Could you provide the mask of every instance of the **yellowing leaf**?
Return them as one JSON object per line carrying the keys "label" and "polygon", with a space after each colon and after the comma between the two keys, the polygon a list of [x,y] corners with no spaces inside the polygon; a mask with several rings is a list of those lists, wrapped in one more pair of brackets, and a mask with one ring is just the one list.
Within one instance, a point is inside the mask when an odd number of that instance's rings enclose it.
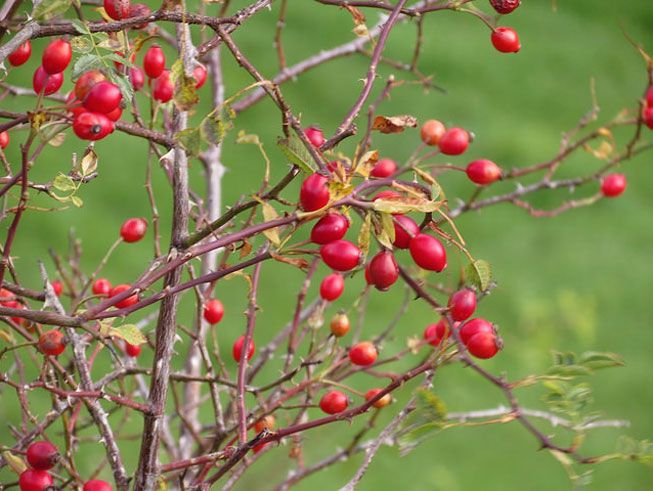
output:
{"label": "yellowing leaf", "polygon": [[[270,203],[262,200],[257,196],[253,198],[260,203],[262,207],[262,211],[263,217],[266,222],[271,221],[279,217],[278,213]],[[280,244],[280,239],[277,226],[275,228],[264,230],[263,233],[276,247]]]}
{"label": "yellowing leaf", "polygon": [[27,469],[27,466],[21,458],[15,455],[9,451],[3,451],[2,455],[6,462],[11,468],[15,473],[19,475]]}
{"label": "yellowing leaf", "polygon": [[400,133],[404,131],[406,127],[417,127],[417,119],[414,117],[409,115],[389,116],[378,115],[373,122],[372,130],[376,130],[385,134]]}
{"label": "yellowing leaf", "polygon": [[147,342],[145,337],[138,328],[138,327],[132,324],[127,324],[117,327],[111,327],[109,330],[109,335],[120,338],[133,345],[139,345]]}
{"label": "yellowing leaf", "polygon": [[364,220],[359,232],[358,237],[358,246],[362,253],[365,258],[368,255],[370,247],[371,229],[371,221],[372,217],[371,213],[367,213]]}
{"label": "yellowing leaf", "polygon": [[378,160],[379,155],[377,150],[371,150],[362,155],[356,166],[356,172],[360,175],[364,177],[368,177]]}
{"label": "yellowing leaf", "polygon": [[381,199],[374,201],[373,208],[377,211],[385,213],[400,214],[404,214],[413,211],[428,213],[436,211],[442,204],[440,201],[433,201],[424,199],[404,197],[400,200]]}

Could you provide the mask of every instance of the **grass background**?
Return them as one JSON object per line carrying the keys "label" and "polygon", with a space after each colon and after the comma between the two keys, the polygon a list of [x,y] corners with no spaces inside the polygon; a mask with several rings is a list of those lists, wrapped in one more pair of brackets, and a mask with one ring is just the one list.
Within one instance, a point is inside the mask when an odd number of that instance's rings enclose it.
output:
{"label": "grass background", "polygon": [[[622,433],[641,439],[653,436],[651,368],[651,211],[653,207],[651,157],[645,154],[622,166],[630,181],[626,195],[550,219],[535,219],[515,207],[503,205],[462,216],[457,223],[475,255],[492,262],[498,287],[478,312],[499,325],[506,347],[500,356],[483,364],[496,373],[507,372],[512,379],[547,370],[551,351],[610,351],[623,354],[627,366],[592,376],[596,410],[606,417],[631,420],[628,430],[597,430],[588,436],[586,453],[611,452]],[[561,132],[570,129],[591,108],[590,81],[594,79],[604,122],[626,107],[634,108],[646,84],[644,63],[623,32],[653,51],[653,11],[648,0],[560,2],[556,11],[548,1],[528,1],[501,23],[517,28],[523,45],[519,55],[502,55],[491,48],[488,29],[469,14],[444,12],[427,17],[420,69],[447,91],[425,93],[416,84],[398,88],[380,110],[386,114],[410,113],[422,120],[433,117],[470,129],[478,137],[465,156],[450,161],[462,165],[475,158],[490,158],[507,168],[549,160],[558,149]],[[517,423],[499,426],[450,430],[439,434],[402,459],[394,448],[383,448],[360,485],[361,490],[383,489],[440,490],[567,489],[571,487],[562,468],[550,455],[537,451],[536,443]],[[83,188],[84,208],[47,213],[27,212],[13,251],[23,283],[38,288],[37,258],[48,260],[48,248],[64,253],[71,226],[84,245],[83,270],[90,272],[114,239],[124,218],[151,215],[144,190],[145,142],[115,134],[95,145],[100,156],[100,178]],[[284,95],[305,124],[318,123],[331,134],[356,98],[368,59],[358,56],[332,62],[284,86]],[[273,176],[281,176],[288,168],[273,143],[280,132],[278,115],[270,102],[264,101],[241,115],[225,143],[224,203],[231,203],[257,188],[264,165],[254,147],[235,145],[237,129],[260,135],[273,159]],[[351,19],[345,11],[307,1],[290,3],[284,40],[289,64],[351,39]],[[260,294],[261,311],[256,337],[261,346],[290,318],[302,274],[289,268],[266,263]],[[506,403],[498,392],[461,367],[449,367],[436,376],[435,391],[451,411],[489,408]],[[273,76],[277,68],[272,43],[277,7],[250,20],[235,36],[243,50],[266,76]],[[229,354],[231,343],[244,330],[245,282],[234,280],[218,284],[216,292],[228,308],[217,335],[229,369],[236,373]],[[651,490],[653,479],[650,469],[631,462],[615,462],[595,467],[591,490]],[[293,466],[286,445],[265,454],[242,481],[237,489],[271,489]],[[151,242],[121,246],[104,271],[113,284],[132,281],[147,263],[151,253]],[[305,434],[307,465],[335,451],[365,422],[358,421]],[[69,135],[63,147],[47,149],[31,173],[36,181],[44,181],[69,170],[71,152],[83,152],[84,144]],[[377,333],[400,306],[402,295],[399,289],[387,294],[372,293],[363,333]],[[433,317],[424,306],[412,304],[395,337],[383,347],[386,354],[403,348],[408,336],[418,334]],[[336,489],[348,480],[362,460],[358,456],[303,482],[297,489]],[[415,130],[399,135],[375,137],[374,146],[398,162],[408,157],[419,140]],[[416,31],[410,22],[397,28],[390,39],[387,55],[409,61]],[[90,473],[104,452],[91,430],[86,430],[77,463],[82,473]],[[468,196],[473,187],[459,174],[441,178],[449,199]],[[251,80],[224,54],[228,95]],[[14,392],[2,388],[1,420],[18,423]],[[7,82],[28,85],[39,56],[33,56],[27,65],[10,73]],[[327,312],[327,318],[338,308],[348,308],[360,290],[360,278],[354,278],[340,301]],[[160,172],[155,170],[156,193],[162,215],[170,215],[169,197]],[[568,172],[586,172],[602,164],[584,153],[568,163]],[[566,195],[547,192],[534,198],[537,206],[553,208]],[[127,442],[122,445],[129,471],[136,467],[138,444]],[[17,144],[26,134],[14,130],[7,154],[14,167],[18,164]],[[529,407],[541,406],[541,391],[531,389],[519,393]],[[202,89],[196,119],[210,111],[208,86]],[[192,324],[192,299],[186,298],[179,317],[182,324]],[[202,190],[202,168],[194,162],[191,169],[193,185]],[[4,99],[2,108],[25,111],[25,100]],[[124,430],[138,439],[140,420],[134,416]],[[47,408],[48,398],[36,393],[29,395],[35,406]],[[96,379],[111,367],[103,357],[93,371]],[[11,445],[13,440],[6,426],[0,431],[0,445]],[[408,398],[412,385],[398,392],[395,410]],[[406,76],[383,65],[379,76]],[[260,383],[276,378],[274,367],[261,375]],[[40,196],[34,201],[42,206],[57,206],[52,201]],[[291,200],[297,195],[297,183],[283,194]],[[393,410],[384,411],[378,426],[390,420]],[[596,192],[589,186],[576,192],[582,197]],[[13,479],[5,470],[0,470],[0,483]],[[448,275],[454,275],[458,261],[452,258]],[[368,24],[376,23],[377,13],[368,12]],[[44,41],[36,41],[33,52],[40,53]],[[0,369],[8,370],[9,360],[0,360]],[[358,379],[357,386],[367,388],[370,381]],[[344,143],[341,150],[351,152],[353,143]],[[149,367],[147,351],[139,360]],[[49,434],[56,439],[59,429],[55,425]]]}

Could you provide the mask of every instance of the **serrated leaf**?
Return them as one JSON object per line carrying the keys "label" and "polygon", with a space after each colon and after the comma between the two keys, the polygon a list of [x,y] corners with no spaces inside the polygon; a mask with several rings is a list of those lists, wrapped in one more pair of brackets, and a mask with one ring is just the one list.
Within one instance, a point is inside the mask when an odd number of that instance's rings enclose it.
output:
{"label": "serrated leaf", "polygon": [[32,17],[37,20],[48,19],[63,13],[70,7],[72,0],[42,0],[33,8]]}
{"label": "serrated leaf", "polygon": [[300,167],[305,172],[311,174],[315,172],[317,168],[310,153],[298,136],[292,133],[289,138],[279,138],[277,142],[278,146],[290,162]]}
{"label": "serrated leaf", "polygon": [[76,186],[74,182],[71,177],[65,175],[60,173],[54,178],[53,183],[54,188],[58,190],[63,192],[72,191],[76,190]]}
{"label": "serrated leaf", "polygon": [[90,32],[86,24],[82,21],[78,19],[73,19],[72,18],[71,23],[78,33],[83,34],[90,34]]}
{"label": "serrated leaf", "polygon": [[135,345],[140,345],[146,343],[146,338],[141,332],[136,325],[130,324],[126,324],[118,327],[110,327],[108,335],[119,338],[124,340],[130,344]]}
{"label": "serrated leaf", "polygon": [[85,36],[74,36],[70,41],[71,47],[74,53],[78,53],[82,54],[89,53],[94,49],[93,44],[89,38]]}
{"label": "serrated leaf", "polygon": [[364,259],[368,255],[370,247],[371,237],[371,227],[372,217],[371,213],[367,213],[359,231],[357,243],[360,250]]}
{"label": "serrated leaf", "polygon": [[27,466],[24,461],[20,457],[15,455],[9,451],[3,451],[2,455],[6,462],[17,475],[19,475],[27,469]]}
{"label": "serrated leaf", "polygon": [[618,366],[624,366],[625,364],[622,358],[618,354],[607,352],[586,352],[581,354],[578,361],[580,364],[593,370]]}
{"label": "serrated leaf", "polygon": [[203,120],[200,126],[200,132],[203,140],[207,141],[210,144],[216,145],[222,141],[225,135],[233,126],[230,120],[225,121],[216,115],[211,115]]}
{"label": "serrated leaf", "polygon": [[72,79],[74,80],[78,78],[81,74],[91,70],[95,70],[103,68],[105,66],[103,61],[101,57],[94,53],[89,53],[83,55],[78,58],[73,67],[72,74]]}
{"label": "serrated leaf", "polygon": [[479,290],[484,291],[488,288],[492,277],[492,271],[491,266],[486,260],[475,260],[467,265],[464,271],[464,275],[467,282],[472,285],[476,286]]}
{"label": "serrated leaf", "polygon": [[187,152],[190,156],[195,156],[199,155],[201,147],[201,139],[199,130],[196,128],[188,128],[179,132],[175,136],[176,140],[178,141]]}
{"label": "serrated leaf", "polygon": [[417,127],[417,119],[411,115],[385,116],[380,115],[375,118],[372,126],[372,130],[376,130],[386,134],[401,133],[408,127]]}

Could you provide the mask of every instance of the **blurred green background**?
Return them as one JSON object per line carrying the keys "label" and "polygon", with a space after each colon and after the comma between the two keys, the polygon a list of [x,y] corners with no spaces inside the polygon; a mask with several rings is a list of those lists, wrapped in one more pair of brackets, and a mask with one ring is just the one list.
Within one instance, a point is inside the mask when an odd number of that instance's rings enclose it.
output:
{"label": "blurred green background", "polygon": [[[507,372],[511,380],[548,369],[552,351],[612,351],[624,356],[626,367],[597,373],[591,379],[596,409],[603,417],[629,419],[631,428],[594,430],[587,439],[585,454],[613,452],[620,434],[642,439],[653,437],[651,367],[653,336],[651,329],[651,212],[653,208],[651,156],[644,154],[621,167],[630,180],[626,195],[549,219],[534,219],[517,207],[502,205],[462,216],[457,223],[473,254],[492,263],[498,287],[481,305],[478,313],[498,324],[506,345],[501,355],[482,364],[495,373]],[[646,85],[645,65],[623,33],[653,52],[653,11],[649,0],[581,0],[557,3],[525,0],[524,5],[501,22],[519,31],[523,50],[517,55],[503,55],[491,48],[488,29],[477,19],[464,13],[446,12],[429,15],[424,25],[425,39],[419,69],[447,91],[426,93],[416,83],[397,88],[380,109],[381,114],[412,114],[422,121],[431,117],[472,130],[477,138],[466,154],[449,161],[461,165],[474,158],[490,158],[506,168],[546,161],[555,156],[562,132],[571,129],[591,107],[590,82],[595,81],[602,121],[608,121],[625,108],[634,108]],[[404,458],[394,448],[383,447],[358,489],[464,490],[571,489],[563,468],[547,453],[538,452],[536,441],[517,424],[449,430],[434,437]],[[141,140],[117,134],[97,143],[100,177],[81,190],[84,206],[50,213],[27,211],[13,250],[22,282],[34,288],[39,288],[37,259],[44,259],[53,272],[47,249],[65,253],[71,226],[83,244],[82,270],[90,273],[116,237],[120,224],[130,216],[152,216],[144,188],[146,144]],[[284,95],[305,125],[318,123],[328,134],[332,133],[356,98],[369,60],[360,55],[327,64],[283,86]],[[239,129],[259,135],[272,159],[275,178],[288,169],[274,142],[280,132],[279,115],[267,99],[239,116],[225,142],[224,204],[256,191],[263,171],[263,161],[254,146],[237,146],[234,139]],[[290,2],[283,39],[289,64],[353,38],[351,17],[345,10],[306,1]],[[256,342],[262,346],[290,318],[303,275],[297,269],[264,264]],[[460,366],[443,369],[435,378],[434,390],[452,412],[491,408],[506,403],[499,392]],[[278,8],[253,17],[235,36],[244,52],[266,76],[274,76],[278,67],[272,43]],[[216,291],[228,310],[217,334],[228,369],[236,376],[229,347],[244,330],[245,283],[237,279],[218,283]],[[631,462],[613,462],[592,468],[595,480],[588,489],[621,491],[653,489],[652,470]],[[287,444],[263,455],[235,489],[271,489],[294,465]],[[343,447],[365,421],[359,420],[305,433],[304,460],[307,466]],[[151,242],[120,246],[103,273],[115,284],[134,280],[151,258]],[[86,146],[70,134],[62,147],[47,149],[32,171],[34,181],[46,181],[70,168],[72,151],[81,154]],[[399,308],[404,294],[398,286],[391,293],[372,292],[362,336],[378,333]],[[414,301],[394,336],[383,348],[386,355],[404,348],[408,336],[419,335],[434,316]],[[362,460],[360,455],[302,482],[297,489],[336,489],[348,481]],[[372,144],[384,155],[403,162],[418,144],[416,129],[400,135],[376,136]],[[392,32],[387,54],[393,58],[410,61],[416,26],[407,22]],[[104,452],[88,429],[77,464],[82,472],[90,473]],[[170,211],[169,192],[155,163],[154,181],[166,243]],[[450,203],[471,193],[472,186],[458,173],[441,177]],[[124,430],[136,439],[122,444],[130,473],[135,467],[141,419],[134,415]],[[251,81],[225,53],[227,96]],[[587,173],[602,164],[585,152],[570,161],[561,174]],[[339,308],[349,308],[363,285],[358,276],[349,282],[344,296],[325,312],[327,320]],[[4,387],[0,418],[5,422],[18,423],[14,393]],[[6,82],[28,86],[39,56],[33,56],[28,65],[10,72]],[[378,419],[381,428],[410,396],[411,384],[397,393],[397,402]],[[567,194],[549,192],[533,198],[538,207],[553,208]],[[12,130],[12,144],[6,153],[14,169],[18,168],[18,143],[27,134]],[[518,392],[527,407],[541,407],[541,389],[526,389]],[[193,299],[186,295],[178,322],[192,326]],[[209,84],[200,90],[202,102],[195,120],[210,111]],[[389,74],[410,80],[410,76],[382,65],[375,95]],[[202,167],[194,161],[191,169],[193,186],[202,193]],[[7,98],[1,104],[7,110],[26,110],[25,100]],[[95,379],[111,369],[105,352],[93,371]],[[463,261],[452,257],[446,278],[454,280]],[[48,398],[36,392],[30,396],[36,408],[47,410]],[[257,378],[259,383],[275,379],[278,367],[272,367]],[[60,207],[51,200],[39,196],[34,203],[44,207]],[[5,426],[0,432],[1,445],[14,443]],[[298,182],[283,193],[290,200],[296,199]],[[578,197],[594,194],[596,185],[577,190]],[[369,388],[369,379],[356,379],[357,388]],[[378,20],[377,12],[367,12],[369,26]],[[351,153],[354,144],[348,141],[339,149]],[[56,440],[60,428],[54,425],[49,433]],[[44,42],[36,41],[33,52],[39,54]],[[149,367],[148,351],[138,360]],[[0,482],[13,480],[3,469]],[[487,1],[474,3],[489,13]],[[185,343],[178,343],[175,351],[185,353]],[[616,134],[622,144],[630,133]],[[7,371],[10,361],[4,359],[0,368]],[[560,431],[538,424],[552,434]],[[348,235],[355,239],[357,225]],[[63,91],[73,87],[67,79]]]}

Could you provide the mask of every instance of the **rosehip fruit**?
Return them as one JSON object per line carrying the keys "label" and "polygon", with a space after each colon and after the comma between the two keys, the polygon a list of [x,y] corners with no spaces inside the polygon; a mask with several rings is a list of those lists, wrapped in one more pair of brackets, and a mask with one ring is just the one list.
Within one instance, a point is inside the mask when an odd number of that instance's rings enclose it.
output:
{"label": "rosehip fruit", "polygon": [[330,330],[332,334],[336,337],[342,337],[347,334],[350,328],[350,322],[346,314],[342,313],[337,313],[332,319],[330,323]]}
{"label": "rosehip fruit", "polygon": [[61,281],[57,280],[56,280],[51,283],[52,287],[56,296],[60,296],[62,293],[63,289],[63,285]]}
{"label": "rosehip fruit", "polygon": [[56,356],[60,355],[65,350],[66,342],[63,334],[59,330],[53,329],[42,334],[39,339],[38,344],[40,351],[47,355]]}
{"label": "rosehip fruit", "polygon": [[168,102],[173,97],[174,93],[174,85],[170,78],[170,73],[168,70],[164,70],[162,74],[157,78],[156,78],[154,82],[152,94],[154,99],[162,103]]}
{"label": "rosehip fruit", "polygon": [[96,295],[107,296],[111,292],[112,286],[108,279],[103,278],[99,278],[93,283],[92,288],[92,292]]}
{"label": "rosehip fruit", "polygon": [[92,70],[84,73],[78,78],[75,84],[74,91],[76,98],[82,101],[84,100],[91,89],[99,82],[106,81],[106,77],[103,73],[98,70]]}
{"label": "rosehip fruit", "polygon": [[54,482],[50,474],[46,471],[31,469],[27,469],[20,474],[19,479],[19,487],[21,491],[44,491],[54,485]]}
{"label": "rosehip fruit", "polygon": [[337,390],[331,390],[323,395],[321,399],[319,404],[322,411],[330,415],[339,413],[344,411],[348,408],[349,401],[348,397],[343,393]]}
{"label": "rosehip fruit", "polygon": [[359,248],[349,241],[343,240],[337,240],[324,245],[320,249],[320,255],[327,266],[337,271],[349,271],[357,266],[361,258],[361,252]]}
{"label": "rosehip fruit", "polygon": [[111,112],[118,107],[122,99],[122,94],[116,85],[108,81],[100,81],[93,86],[88,92],[86,96],[83,100],[83,105],[88,111],[93,112],[106,114]]}
{"label": "rosehip fruit", "polygon": [[437,323],[428,325],[425,329],[423,333],[423,339],[433,346],[439,346],[443,340],[448,338],[450,334],[450,330],[448,329],[447,324],[444,319]]}
{"label": "rosehip fruit", "polygon": [[28,60],[31,55],[31,45],[29,40],[27,40],[17,48],[10,54],[6,57],[11,65],[16,67],[21,65],[28,61]]}
{"label": "rosehip fruit", "polygon": [[627,184],[626,175],[618,173],[615,173],[604,176],[601,182],[601,193],[606,197],[616,197],[620,195],[625,191]]}
{"label": "rosehip fruit", "polygon": [[494,326],[486,320],[482,318],[475,318],[468,321],[461,326],[458,332],[461,340],[466,346],[473,335],[481,333],[487,333],[496,336],[496,332]]}
{"label": "rosehip fruit", "polygon": [[[392,402],[391,394],[387,393],[374,402],[373,401],[372,406],[379,409],[384,407],[388,405]],[[365,394],[366,401],[370,401],[383,391],[383,389],[377,388],[368,390]]]}
{"label": "rosehip fruit", "polygon": [[130,17],[131,4],[130,0],[104,0],[103,4],[106,12],[109,17],[114,20],[122,20]]}
{"label": "rosehip fruit", "polygon": [[134,66],[129,68],[129,77],[133,87],[134,91],[139,91],[143,87],[145,80],[145,76],[143,71],[139,66]]}
{"label": "rosehip fruit", "polygon": [[217,299],[210,299],[205,305],[203,311],[203,316],[206,321],[211,324],[215,324],[219,323],[222,319],[224,314],[224,309],[223,305],[221,301]]}
{"label": "rosehip fruit", "polygon": [[130,357],[135,358],[139,356],[141,352],[141,346],[139,345],[134,345],[127,342],[125,342],[125,350],[126,354]]}
{"label": "rosehip fruit", "polygon": [[73,121],[73,132],[81,139],[94,141],[99,140],[107,136],[114,131],[114,123],[104,114],[88,112],[84,112],[77,115]]}
{"label": "rosehip fruit", "polygon": [[393,242],[394,246],[401,249],[405,249],[409,248],[410,242],[413,237],[420,233],[419,225],[410,217],[403,215],[394,215],[393,218],[394,224],[395,238]]}
{"label": "rosehip fruit", "polygon": [[136,242],[142,239],[146,233],[148,224],[147,221],[142,218],[131,218],[126,220],[123,224],[120,229],[120,234],[122,238],[125,242],[131,243]]}
{"label": "rosehip fruit", "polygon": [[432,119],[426,121],[422,126],[420,130],[420,135],[422,140],[426,145],[433,146],[437,145],[440,139],[446,131],[445,125],[441,122],[437,120]]}
{"label": "rosehip fruit", "polygon": [[85,483],[83,487],[83,491],[114,491],[111,485],[105,481],[94,479],[95,480],[90,480]]}
{"label": "rosehip fruit", "polygon": [[0,149],[4,149],[8,146],[10,139],[9,135],[7,131],[2,131],[4,132],[0,132]]}
{"label": "rosehip fruit", "polygon": [[645,95],[645,101],[647,106],[653,106],[653,85],[650,85],[647,90],[647,91]]}
{"label": "rosehip fruit", "polygon": [[50,42],[50,43],[45,49],[42,56],[42,67],[47,74],[52,75],[60,73],[66,69],[72,58],[72,49],[70,43],[63,39],[57,39]]}
{"label": "rosehip fruit", "polygon": [[107,118],[114,122],[118,121],[121,118],[122,114],[122,108],[119,106],[109,113],[106,114]]}
{"label": "rosehip fruit", "polygon": [[491,41],[494,47],[499,51],[503,53],[515,53],[519,51],[521,47],[517,33],[514,29],[507,27],[499,27],[492,31],[491,37]]}
{"label": "rosehip fruit", "polygon": [[448,304],[450,310],[450,314],[454,321],[463,321],[469,318],[474,313],[477,304],[475,293],[469,289],[462,289],[451,295]]}
{"label": "rosehip fruit", "polygon": [[270,415],[266,415],[260,419],[255,423],[254,428],[257,434],[261,432],[266,429],[272,431],[275,427],[276,422],[274,416]]}
{"label": "rosehip fruit", "polygon": [[66,99],[66,110],[74,116],[76,116],[86,111],[81,104],[81,103],[75,96],[74,91],[71,91],[68,95]]}
{"label": "rosehip fruit", "polygon": [[350,224],[347,217],[338,213],[332,212],[322,217],[313,227],[311,233],[311,242],[318,244],[323,245],[333,241],[342,239],[346,233]]}
{"label": "rosehip fruit", "polygon": [[469,144],[469,133],[461,128],[456,127],[446,130],[445,132],[440,138],[438,142],[438,146],[441,152],[446,155],[459,155],[465,152]]}
{"label": "rosehip fruit", "polygon": [[[121,308],[126,308],[131,306],[137,303],[139,299],[138,294],[133,294],[116,303],[114,307]],[[109,295],[110,298],[118,295],[126,291],[131,289],[131,285],[127,284],[120,284],[112,289]]]}
{"label": "rosehip fruit", "polygon": [[321,298],[327,301],[335,301],[340,297],[344,290],[344,280],[342,276],[338,273],[333,273],[326,276],[322,281],[320,287],[320,294]]}
{"label": "rosehip fruit", "polygon": [[322,146],[326,141],[322,130],[316,127],[310,127],[304,130],[308,140],[314,146],[312,147],[318,148]]}
{"label": "rosehip fruit", "polygon": [[[236,341],[233,346],[232,350],[232,354],[235,361],[239,362],[241,358],[245,339],[245,336],[240,336]],[[247,354],[247,360],[249,360],[253,357],[255,350],[255,345],[253,339],[249,343]]]}
{"label": "rosehip fruit", "polygon": [[471,337],[466,344],[467,349],[471,355],[481,359],[487,359],[491,358],[497,354],[501,347],[501,340],[493,333],[481,332]]}
{"label": "rosehip fruit", "polygon": [[391,159],[380,159],[376,164],[371,171],[370,176],[378,178],[385,178],[389,177],[394,174],[397,170],[397,165],[395,161]]}
{"label": "rosehip fruit", "polygon": [[194,68],[193,73],[193,77],[196,82],[195,88],[197,89],[201,88],[204,84],[206,80],[207,76],[207,70],[203,65],[199,65]]}
{"label": "rosehip fruit", "polygon": [[368,366],[372,364],[376,361],[378,354],[377,350],[373,343],[368,341],[363,341],[351,347],[349,354],[349,358],[352,364],[360,366]]}
{"label": "rosehip fruit", "polygon": [[374,256],[369,265],[369,273],[372,283],[379,291],[386,291],[390,286],[396,282],[399,276],[399,269],[394,256],[390,251],[381,251]]}
{"label": "rosehip fruit", "polygon": [[36,94],[43,92],[44,95],[50,95],[59,90],[63,83],[64,78],[62,73],[58,73],[49,75],[41,65],[34,73],[32,83],[33,81],[33,89]]}
{"label": "rosehip fruit", "polygon": [[649,106],[644,109],[642,117],[644,123],[648,128],[653,129],[653,107]]}
{"label": "rosehip fruit", "polygon": [[[129,18],[145,16],[149,16],[152,12],[149,6],[145,4],[141,3],[136,3],[131,6],[129,14]],[[139,24],[133,27],[135,29],[144,29],[148,26],[148,22],[142,23],[144,24]]]}
{"label": "rosehip fruit", "polygon": [[330,193],[327,185],[328,180],[325,176],[315,173],[306,178],[301,185],[300,194],[300,205],[303,210],[308,212],[317,210],[327,205],[330,198]]}
{"label": "rosehip fruit", "polygon": [[521,0],[490,0],[491,5],[498,13],[503,14],[508,14],[515,10],[520,4]]}
{"label": "rosehip fruit", "polygon": [[446,252],[441,242],[436,238],[430,235],[420,233],[411,239],[409,247],[411,255],[415,263],[423,269],[439,272],[445,269],[447,263]]}
{"label": "rosehip fruit", "polygon": [[57,448],[51,443],[47,441],[36,441],[27,447],[26,458],[32,468],[38,470],[47,470],[52,468],[58,461],[60,456]]}
{"label": "rosehip fruit", "polygon": [[143,60],[143,67],[145,72],[149,78],[154,79],[158,78],[164,72],[166,60],[165,55],[160,46],[154,44],[148,48]]}
{"label": "rosehip fruit", "polygon": [[502,172],[501,168],[492,161],[485,159],[481,159],[469,163],[466,169],[466,173],[469,179],[473,182],[480,185],[488,185],[500,179]]}

